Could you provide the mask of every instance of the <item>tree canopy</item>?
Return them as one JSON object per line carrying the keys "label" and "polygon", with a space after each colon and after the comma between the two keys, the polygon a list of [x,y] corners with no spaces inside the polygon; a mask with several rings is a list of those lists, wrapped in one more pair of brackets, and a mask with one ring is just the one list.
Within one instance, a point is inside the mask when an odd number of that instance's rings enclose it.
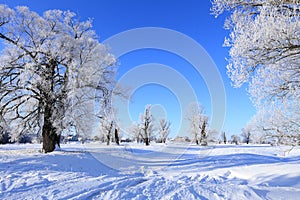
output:
{"label": "tree canopy", "polygon": [[300,115],[299,111],[300,91],[300,0],[213,0],[212,12],[217,16],[222,13],[228,11],[231,15],[225,22],[225,28],[230,30],[230,35],[225,40],[224,45],[230,48],[227,68],[227,72],[235,87],[239,87],[245,83],[249,83],[248,91],[254,104],[258,110],[257,118],[264,119],[260,125],[264,126],[264,130],[276,130],[290,134],[299,133],[300,129]]}

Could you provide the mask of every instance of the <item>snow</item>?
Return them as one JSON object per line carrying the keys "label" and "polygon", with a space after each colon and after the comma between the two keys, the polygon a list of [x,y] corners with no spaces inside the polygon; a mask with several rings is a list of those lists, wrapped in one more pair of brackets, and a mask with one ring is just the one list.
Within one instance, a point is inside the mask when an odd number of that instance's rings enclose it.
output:
{"label": "snow", "polygon": [[147,147],[141,144],[127,143],[120,146],[93,143],[83,144],[72,143],[68,144],[62,144],[62,148],[46,155],[41,153],[41,145],[33,144],[20,145],[16,144],[0,145],[0,199],[130,199],[259,199],[297,199],[300,195],[300,147],[291,148],[287,146],[219,145],[204,147],[188,144],[152,144]]}

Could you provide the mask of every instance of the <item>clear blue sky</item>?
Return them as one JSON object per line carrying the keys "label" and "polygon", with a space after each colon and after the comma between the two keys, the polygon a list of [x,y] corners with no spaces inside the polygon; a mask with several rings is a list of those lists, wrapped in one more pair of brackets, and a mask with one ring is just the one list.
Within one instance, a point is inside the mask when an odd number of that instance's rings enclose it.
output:
{"label": "clear blue sky", "polygon": [[[55,9],[68,10],[76,12],[82,20],[93,18],[93,28],[100,37],[101,42],[120,32],[136,28],[147,27],[158,27],[171,29],[187,35],[199,43],[208,53],[215,63],[222,77],[226,93],[226,117],[223,129],[230,134],[236,133],[240,133],[247,122],[255,112],[255,110],[247,94],[245,87],[237,89],[232,88],[229,80],[226,74],[226,62],[225,58],[228,57],[228,49],[222,46],[224,39],[229,33],[223,29],[223,24],[226,16],[221,16],[216,18],[210,14],[211,0],[104,0],[45,0],[41,1],[27,0],[2,0],[0,3],[6,4],[10,7],[14,7],[18,5],[26,5],[32,10],[41,14],[44,10]],[[158,63],[171,67],[188,80],[196,94],[199,100],[205,108],[205,113],[209,116],[211,111],[210,96],[206,85],[202,78],[187,61],[171,53],[153,49],[146,49],[132,52],[123,56],[119,59],[120,67],[118,77],[119,78],[135,67],[143,64],[152,63]],[[185,113],[181,113],[176,96],[169,89],[157,84],[149,84],[137,89],[132,96],[132,100],[129,104],[129,112],[132,119],[136,121],[139,115],[143,111],[146,104],[154,104],[153,110],[154,115],[165,114],[172,123],[174,133],[178,129],[180,118]]]}

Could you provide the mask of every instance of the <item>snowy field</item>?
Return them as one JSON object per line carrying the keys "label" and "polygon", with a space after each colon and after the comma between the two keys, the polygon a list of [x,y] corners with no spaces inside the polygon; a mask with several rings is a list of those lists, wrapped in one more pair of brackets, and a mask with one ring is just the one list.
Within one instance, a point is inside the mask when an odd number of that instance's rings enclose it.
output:
{"label": "snowy field", "polygon": [[24,145],[0,145],[0,199],[110,199],[219,199],[277,199],[300,199],[300,148],[296,147],[289,152],[290,147],[270,146],[243,146],[223,145],[204,147],[194,145],[172,144],[165,145],[152,143],[149,147],[136,144],[129,144],[118,146],[109,146],[95,143],[91,144],[63,144],[62,149],[48,154],[40,153],[41,145],[28,144]]}

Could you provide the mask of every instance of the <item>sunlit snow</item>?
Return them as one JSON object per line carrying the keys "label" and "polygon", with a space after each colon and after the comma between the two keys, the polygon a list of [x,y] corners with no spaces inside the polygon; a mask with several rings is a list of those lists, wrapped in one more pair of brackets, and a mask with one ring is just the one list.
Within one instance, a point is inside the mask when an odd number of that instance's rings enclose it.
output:
{"label": "sunlit snow", "polygon": [[142,144],[124,143],[120,146],[108,146],[98,143],[90,143],[86,144],[62,144],[62,148],[50,154],[40,154],[41,145],[32,144],[22,145],[6,145],[0,146],[0,199],[130,199],[258,199],[297,199],[300,194],[300,147],[295,147],[291,151],[291,147],[284,146],[219,145],[204,147],[188,144],[152,144],[147,147]]}

